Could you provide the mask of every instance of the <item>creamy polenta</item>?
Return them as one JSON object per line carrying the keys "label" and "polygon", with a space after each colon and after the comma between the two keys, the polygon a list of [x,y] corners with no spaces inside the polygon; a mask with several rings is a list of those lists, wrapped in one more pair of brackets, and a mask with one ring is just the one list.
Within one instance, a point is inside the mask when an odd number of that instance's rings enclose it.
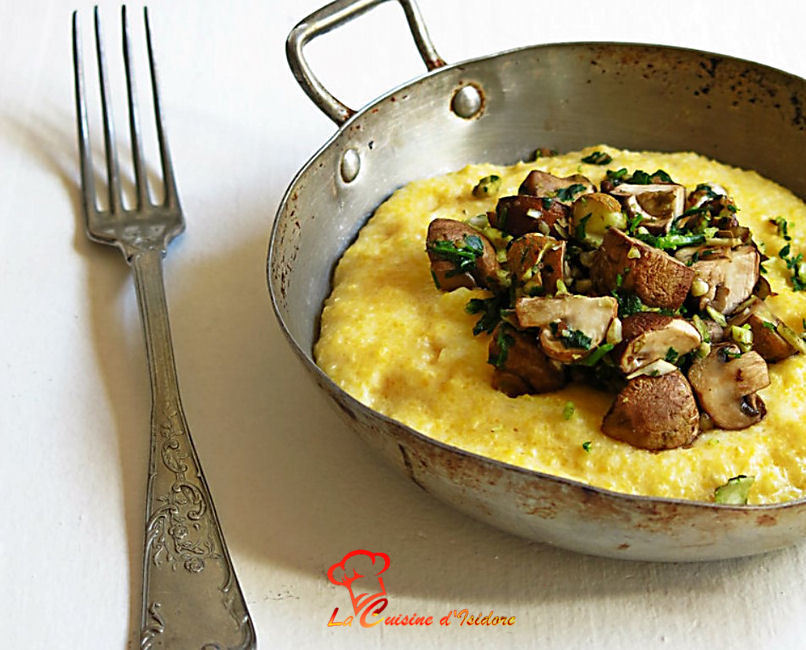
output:
{"label": "creamy polenta", "polygon": [[[513,166],[471,165],[451,174],[409,183],[380,206],[337,265],[333,290],[322,312],[320,337],[315,347],[316,362],[339,386],[370,407],[440,441],[494,459],[624,493],[713,501],[714,489],[740,474],[755,476],[748,503],[777,502],[806,497],[806,355],[796,355],[769,367],[771,385],[759,392],[767,404],[767,416],[760,423],[740,431],[704,431],[690,447],[653,453],[610,438],[599,431],[602,419],[613,400],[613,394],[572,383],[557,392],[511,398],[491,387],[493,367],[487,363],[489,335],[472,335],[476,317],[464,311],[469,298],[488,295],[484,290],[461,288],[446,294],[435,290],[424,249],[428,224],[435,218],[465,219],[495,208],[497,197],[476,198],[472,191],[480,178],[493,174],[502,177],[498,196],[514,194],[529,171],[538,169],[562,176],[579,173],[600,184],[607,168],[663,169],[689,190],[703,182],[721,184],[736,201],[740,223],[750,228],[762,251],[772,258],[764,264],[772,289],[779,294],[765,301],[779,317],[799,332],[806,309],[806,292],[793,292],[790,272],[777,254],[785,243],[770,219],[783,215],[790,223],[791,251],[806,251],[806,205],[791,192],[754,172],[737,169],[691,153],[658,153],[623,151],[603,145]],[[607,167],[580,162],[582,158],[596,151],[606,152],[614,159]]]}

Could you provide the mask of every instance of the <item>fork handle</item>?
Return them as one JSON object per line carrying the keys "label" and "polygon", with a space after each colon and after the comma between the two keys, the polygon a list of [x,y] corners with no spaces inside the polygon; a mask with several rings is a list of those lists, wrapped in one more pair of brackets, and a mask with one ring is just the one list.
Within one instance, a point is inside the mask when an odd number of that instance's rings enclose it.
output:
{"label": "fork handle", "polygon": [[182,410],[172,346],[162,271],[163,251],[158,248],[134,252],[129,261],[134,271],[138,302],[144,329],[152,393],[151,442],[147,491],[141,627],[141,650],[162,648],[203,650],[250,649],[255,647],[255,632],[225,542],[209,490]]}

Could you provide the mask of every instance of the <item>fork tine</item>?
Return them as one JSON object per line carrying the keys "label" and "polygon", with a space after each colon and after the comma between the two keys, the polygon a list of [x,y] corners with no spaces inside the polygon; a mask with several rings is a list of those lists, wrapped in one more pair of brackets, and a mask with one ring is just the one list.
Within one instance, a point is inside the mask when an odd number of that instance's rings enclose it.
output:
{"label": "fork tine", "polygon": [[112,214],[118,213],[121,206],[121,192],[117,156],[114,133],[114,124],[107,80],[107,74],[102,32],[100,22],[98,6],[94,7],[94,16],[96,43],[96,48],[101,97],[106,155],[106,160],[108,184],[109,209]]}
{"label": "fork tine", "polygon": [[159,93],[155,60],[153,51],[151,33],[147,7],[144,7],[144,16],[148,55],[152,86],[152,91],[156,126],[163,176],[165,196],[165,204],[170,207],[179,207],[178,196],[167,139],[165,133],[165,128]]}
{"label": "fork tine", "polygon": [[74,11],[72,17],[73,57],[76,109],[81,181],[83,207],[85,216],[88,220],[97,215],[95,197],[94,176],[91,158],[91,149],[88,128],[86,105],[81,39],[78,16],[78,12]]}
{"label": "fork tine", "polygon": [[137,210],[147,205],[148,199],[148,186],[145,171],[145,166],[140,135],[133,67],[131,53],[127,7],[123,5],[121,12],[125,74],[127,91],[130,135],[134,168],[134,177],[137,196]]}

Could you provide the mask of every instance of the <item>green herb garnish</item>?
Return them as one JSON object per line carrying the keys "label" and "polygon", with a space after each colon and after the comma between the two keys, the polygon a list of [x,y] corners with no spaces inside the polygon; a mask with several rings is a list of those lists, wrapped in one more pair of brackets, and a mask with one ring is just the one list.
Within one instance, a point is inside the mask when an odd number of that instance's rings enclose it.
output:
{"label": "green herb garnish", "polygon": [[637,229],[640,225],[643,220],[643,216],[639,213],[628,219],[627,230],[627,235],[634,235]]}
{"label": "green herb garnish", "polygon": [[582,443],[582,447],[585,452],[590,453],[592,445],[592,441],[586,441]]}
{"label": "green herb garnish", "polygon": [[506,362],[509,350],[514,342],[514,338],[506,332],[504,327],[501,327],[496,336],[496,341],[498,349],[497,354],[493,355],[492,350],[488,358],[488,363],[500,369]]}
{"label": "green herb garnish", "polygon": [[596,151],[581,159],[583,163],[598,165],[606,165],[612,162],[612,157],[608,154],[604,152],[600,151]]}
{"label": "green herb garnish", "polygon": [[498,192],[501,184],[501,180],[500,176],[494,174],[481,178],[472,191],[473,196],[477,198],[485,198]]}
{"label": "green herb garnish", "polygon": [[589,213],[581,219],[575,230],[576,239],[584,241],[586,237],[586,226],[587,222],[591,219],[593,213]]}
{"label": "green herb garnish", "polygon": [[714,492],[714,498],[716,503],[730,505],[747,505],[748,499],[749,491],[755,480],[753,476],[739,475],[729,479],[727,483],[716,488]]}
{"label": "green herb garnish", "polygon": [[785,241],[790,241],[791,237],[788,232],[789,225],[786,219],[781,216],[779,216],[772,219],[771,221],[776,225],[779,236],[783,237]]}
{"label": "green herb garnish", "polygon": [[636,170],[629,179],[624,179],[628,182],[632,184],[639,184],[643,185],[653,183],[650,175],[642,170]]}
{"label": "green herb garnish", "polygon": [[575,183],[567,187],[557,190],[556,195],[557,199],[564,202],[569,201],[573,201],[575,195],[585,191],[586,187],[583,184]]}
{"label": "green herb garnish", "polygon": [[703,191],[705,192],[707,198],[712,199],[721,197],[716,193],[710,185],[705,183],[700,183],[695,188],[694,192],[698,192]]}
{"label": "green herb garnish", "polygon": [[465,235],[463,244],[459,245],[455,242],[447,240],[438,241],[428,244],[428,250],[432,252],[441,258],[448,260],[454,263],[456,269],[445,275],[449,276],[470,272],[474,270],[477,259],[483,255],[484,249],[482,241],[480,237],[476,235]]}
{"label": "green herb garnish", "polygon": [[591,348],[592,339],[580,330],[565,328],[558,334],[561,341],[566,348],[587,350]]}
{"label": "green herb garnish", "polygon": [[590,349],[592,341],[592,339],[579,330],[563,326],[558,322],[553,322],[548,325],[552,335],[563,343],[564,347],[571,349]]}
{"label": "green herb garnish", "polygon": [[609,343],[603,343],[587,356],[578,362],[577,365],[590,367],[594,366],[603,359],[605,355],[613,349],[616,345]]}
{"label": "green herb garnish", "polygon": [[501,309],[507,306],[505,296],[495,296],[485,299],[480,299],[476,298],[472,299],[466,304],[465,311],[469,314],[482,314],[473,329],[473,334],[477,335],[483,332],[490,333],[493,331],[501,319]]}
{"label": "green herb garnish", "polygon": [[621,168],[617,170],[606,170],[606,179],[617,184],[623,181],[629,171],[625,168]]}
{"label": "green herb garnish", "polygon": [[622,292],[614,291],[613,294],[617,299],[619,305],[618,310],[619,318],[624,318],[631,315],[642,312],[647,311],[647,307],[635,293],[629,292]]}
{"label": "green herb garnish", "polygon": [[686,234],[679,232],[677,233],[671,233],[660,236],[654,236],[650,234],[636,234],[635,237],[641,241],[662,250],[670,250],[703,243],[706,239],[706,233],[698,233]]}
{"label": "green herb garnish", "polygon": [[669,362],[674,364],[679,358],[679,353],[674,347],[669,347],[665,356],[665,361]]}

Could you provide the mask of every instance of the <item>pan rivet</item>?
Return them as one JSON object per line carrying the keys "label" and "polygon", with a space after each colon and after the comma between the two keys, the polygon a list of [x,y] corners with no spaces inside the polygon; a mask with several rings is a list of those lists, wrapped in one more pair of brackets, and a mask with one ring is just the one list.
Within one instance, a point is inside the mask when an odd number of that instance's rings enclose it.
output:
{"label": "pan rivet", "polygon": [[463,87],[454,94],[451,104],[451,107],[454,113],[463,118],[469,119],[478,113],[482,105],[482,98],[479,89],[472,85],[468,84]]}
{"label": "pan rivet", "polygon": [[358,152],[353,148],[349,148],[342,156],[340,170],[341,176],[344,182],[349,183],[355,179],[359,172],[361,163]]}

